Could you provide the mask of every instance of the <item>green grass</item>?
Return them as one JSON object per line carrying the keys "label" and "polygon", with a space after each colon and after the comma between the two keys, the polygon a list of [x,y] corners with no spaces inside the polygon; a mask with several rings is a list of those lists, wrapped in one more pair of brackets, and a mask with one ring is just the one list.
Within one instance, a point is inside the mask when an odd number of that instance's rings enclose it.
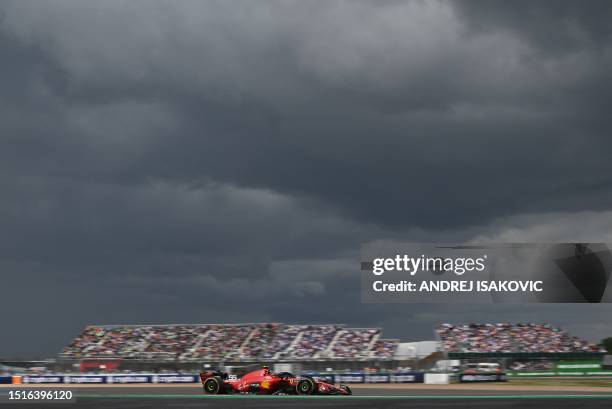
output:
{"label": "green grass", "polygon": [[519,379],[513,378],[508,382],[509,385],[530,386],[549,386],[592,387],[608,387],[612,388],[612,379],[590,379],[586,378],[576,379],[555,379],[549,378],[527,379],[523,378]]}

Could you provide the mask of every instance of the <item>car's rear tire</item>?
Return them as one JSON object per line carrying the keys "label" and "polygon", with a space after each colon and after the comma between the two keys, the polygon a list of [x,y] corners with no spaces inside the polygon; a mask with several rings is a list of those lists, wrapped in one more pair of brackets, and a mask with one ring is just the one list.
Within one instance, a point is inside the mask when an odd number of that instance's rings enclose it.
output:
{"label": "car's rear tire", "polygon": [[316,388],[316,384],[312,378],[304,378],[299,380],[296,386],[296,393],[299,395],[310,395],[314,394]]}
{"label": "car's rear tire", "polygon": [[203,385],[203,387],[204,393],[209,394],[220,394],[222,391],[223,383],[222,379],[218,376],[217,376],[206,379]]}

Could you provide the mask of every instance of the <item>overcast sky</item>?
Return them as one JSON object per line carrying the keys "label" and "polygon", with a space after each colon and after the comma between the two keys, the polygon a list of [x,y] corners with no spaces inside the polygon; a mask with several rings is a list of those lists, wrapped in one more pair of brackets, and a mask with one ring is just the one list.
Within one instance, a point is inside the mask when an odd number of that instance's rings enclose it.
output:
{"label": "overcast sky", "polygon": [[87,324],[247,322],[339,323],[384,327],[384,335],[408,341],[431,339],[437,322],[506,321],[549,321],[593,341],[612,335],[612,305],[361,305],[359,289],[359,244],[381,238],[421,241],[612,241],[612,6],[609,1],[227,1],[4,1],[0,2],[0,228],[0,357],[52,357]]}

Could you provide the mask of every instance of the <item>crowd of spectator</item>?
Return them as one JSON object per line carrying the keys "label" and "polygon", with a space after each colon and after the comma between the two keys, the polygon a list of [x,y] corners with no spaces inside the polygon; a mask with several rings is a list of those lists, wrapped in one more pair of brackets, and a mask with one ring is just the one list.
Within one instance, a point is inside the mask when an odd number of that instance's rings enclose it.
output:
{"label": "crowd of spectator", "polygon": [[288,349],[300,333],[308,327],[304,325],[282,325],[276,332],[272,340],[264,350],[261,355],[262,358],[272,359],[282,354],[282,352]]}
{"label": "crowd of spectator", "polygon": [[330,356],[334,358],[365,358],[369,356],[371,351],[373,341],[375,341],[375,337],[379,336],[381,330],[375,329],[348,329],[340,332],[337,337],[331,348],[331,352]]}
{"label": "crowd of spectator", "polygon": [[240,358],[240,353],[239,348],[246,340],[250,333],[256,330],[257,325],[253,324],[241,324],[233,325],[216,324],[212,325],[207,325],[203,326],[203,335],[191,345],[186,346],[183,353],[179,355],[179,358],[186,359],[197,359],[202,358],[215,359],[223,359]]}
{"label": "crowd of spectator", "polygon": [[[149,358],[162,357],[168,356],[173,357],[183,352],[185,348],[195,343],[203,328],[195,328],[188,326],[161,326],[159,327],[151,327],[144,342],[146,344],[143,350],[144,355]],[[134,344],[139,345],[137,339]]]}
{"label": "crowd of spectator", "polygon": [[65,348],[62,354],[66,356],[85,357],[111,357],[134,358],[172,358],[184,352],[186,348],[193,346],[199,335],[206,329],[200,326],[180,325],[171,325],[167,326],[114,326],[110,327],[92,326],[86,328],[69,346]]}
{"label": "crowd of spectator", "polygon": [[391,359],[395,354],[400,340],[380,339],[375,342],[371,352],[371,358],[387,359]]}
{"label": "crowd of spectator", "polygon": [[[380,339],[380,329],[351,329],[338,325],[288,325],[277,323],[260,324],[155,325],[111,326],[89,326],[62,351],[61,356],[71,358],[112,357],[142,359],[192,360],[201,359],[220,360],[229,359],[244,360],[267,359],[357,359],[368,358],[391,359],[397,351],[398,340]],[[554,353],[601,352],[599,347],[551,325],[531,323],[521,324],[498,323],[494,324],[467,324],[461,325],[443,324],[436,330],[445,351],[450,352],[480,353],[491,352],[503,353],[548,352]]]}
{"label": "crowd of spectator", "polygon": [[156,325],[104,326],[89,326],[68,346],[62,351],[61,356],[68,358],[97,358],[112,357],[140,359],[194,360],[199,359],[222,360],[289,359],[306,359],[327,358],[356,359],[374,357],[385,359],[391,359],[397,346],[397,342],[385,340],[379,342],[380,330],[368,328],[364,329],[347,329],[340,325],[288,325],[276,323],[259,324]]}
{"label": "crowd of spectator", "polygon": [[257,358],[267,352],[273,341],[281,324],[266,324],[256,327],[240,350],[240,357],[243,359]]}
{"label": "crowd of spectator", "polygon": [[81,334],[74,339],[71,344],[64,348],[62,354],[69,356],[76,356],[78,357],[82,355],[87,351],[95,346],[97,346],[102,339],[106,335],[106,331],[103,327],[91,326],[87,326]]}
{"label": "crowd of spectator", "polygon": [[329,347],[334,337],[341,327],[336,325],[314,325],[312,326],[306,326],[296,337],[288,349],[281,354],[281,357],[286,358],[303,359],[316,358]]}
{"label": "crowd of spectator", "polygon": [[465,352],[484,353],[488,352],[507,353],[544,353],[595,352],[601,351],[599,347],[587,341],[571,335],[560,329],[547,324],[528,323],[522,324],[499,323],[493,324],[471,324],[460,325],[443,324],[436,330],[446,352]]}

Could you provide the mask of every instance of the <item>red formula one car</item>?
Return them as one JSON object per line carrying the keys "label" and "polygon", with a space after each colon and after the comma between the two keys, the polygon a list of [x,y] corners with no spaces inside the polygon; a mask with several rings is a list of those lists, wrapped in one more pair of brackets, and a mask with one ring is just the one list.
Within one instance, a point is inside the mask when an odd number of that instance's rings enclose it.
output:
{"label": "red formula one car", "polygon": [[337,386],[331,383],[306,376],[297,377],[288,372],[272,373],[267,366],[247,373],[241,377],[231,377],[226,373],[218,371],[207,371],[200,373],[200,377],[203,387],[204,393],[209,394],[229,394],[233,393],[246,394],[277,395],[352,395],[351,389],[345,385],[341,385]]}

